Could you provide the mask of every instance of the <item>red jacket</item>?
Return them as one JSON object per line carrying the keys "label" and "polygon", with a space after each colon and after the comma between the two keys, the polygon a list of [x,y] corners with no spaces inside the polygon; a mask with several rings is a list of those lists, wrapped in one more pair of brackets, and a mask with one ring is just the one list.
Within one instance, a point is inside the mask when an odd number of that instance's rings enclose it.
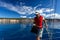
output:
{"label": "red jacket", "polygon": [[36,25],[41,29],[43,25],[42,26],[43,22],[43,16],[38,17],[40,18],[35,17],[34,20]]}

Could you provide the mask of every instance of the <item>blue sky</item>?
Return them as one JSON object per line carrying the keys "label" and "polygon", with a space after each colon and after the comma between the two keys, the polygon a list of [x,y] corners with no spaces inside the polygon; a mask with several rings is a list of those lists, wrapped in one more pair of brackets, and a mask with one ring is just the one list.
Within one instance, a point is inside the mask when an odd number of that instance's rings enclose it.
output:
{"label": "blue sky", "polygon": [[[60,14],[58,13],[60,13],[59,9],[60,10],[59,6],[60,8],[60,1],[59,3],[60,0],[55,1],[57,0],[53,1],[54,0],[0,0],[0,18],[33,18],[35,15],[35,11],[37,11],[41,13],[41,15],[42,15],[46,18],[60,18],[57,16],[60,16]],[[55,12],[55,13],[54,14],[54,12]]]}

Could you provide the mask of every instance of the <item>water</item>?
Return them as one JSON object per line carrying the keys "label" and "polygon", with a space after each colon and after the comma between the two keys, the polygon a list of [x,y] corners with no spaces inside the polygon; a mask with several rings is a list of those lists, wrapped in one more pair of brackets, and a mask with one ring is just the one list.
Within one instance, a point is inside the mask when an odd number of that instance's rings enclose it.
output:
{"label": "water", "polygon": [[[32,23],[28,23],[26,24],[22,23],[18,23],[10,24],[12,23],[8,24],[0,24],[0,40],[36,40],[36,38],[35,34],[31,33],[30,31],[32,27]],[[52,38],[50,40],[59,40],[60,38],[60,24],[59,26],[60,22],[54,22],[56,23],[50,22],[48,22],[48,24],[49,28],[47,28],[51,31],[49,32],[53,34],[49,34],[51,35],[49,37],[46,30],[45,29],[44,27],[44,30],[42,40],[49,40],[49,38]],[[53,26],[54,26],[54,27],[53,28]]]}

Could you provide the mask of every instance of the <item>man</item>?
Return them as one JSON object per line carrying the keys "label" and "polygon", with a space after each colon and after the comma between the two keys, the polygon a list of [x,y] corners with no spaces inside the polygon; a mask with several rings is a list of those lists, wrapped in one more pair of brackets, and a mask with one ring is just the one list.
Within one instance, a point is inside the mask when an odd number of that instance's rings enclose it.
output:
{"label": "man", "polygon": [[36,35],[36,40],[41,40],[43,31],[43,20],[47,28],[47,24],[46,21],[43,16],[41,16],[39,12],[36,12],[36,17],[34,19],[34,26],[38,27],[39,29],[38,28],[38,33]]}

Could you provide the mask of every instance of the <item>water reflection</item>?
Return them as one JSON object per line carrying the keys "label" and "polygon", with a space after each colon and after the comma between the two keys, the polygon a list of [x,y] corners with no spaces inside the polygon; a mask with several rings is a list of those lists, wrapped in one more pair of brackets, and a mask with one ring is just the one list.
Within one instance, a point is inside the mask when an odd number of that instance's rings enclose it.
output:
{"label": "water reflection", "polygon": [[0,24],[0,29],[3,29],[1,30],[0,31],[0,37],[1,39],[0,40],[22,40],[27,39],[28,35],[30,38],[31,34],[30,31],[32,24],[32,23],[25,24],[21,23],[17,23],[15,24]]}
{"label": "water reflection", "polygon": [[[32,21],[22,20],[10,19],[11,20],[7,19],[0,19],[0,24],[1,22],[0,27],[0,40],[35,40],[35,35],[32,33],[30,31],[32,27]],[[59,35],[55,34],[55,32],[60,32],[60,30],[54,29],[53,28],[53,23],[55,25],[55,27],[59,28],[58,27],[60,26],[58,26],[60,23],[60,22],[58,22],[52,23],[54,22],[52,21],[47,21],[48,23],[49,28],[51,28],[53,29],[50,29],[51,33],[52,31],[53,30],[53,35],[52,33],[53,37],[52,35],[53,38],[57,36],[58,37],[60,37]],[[46,38],[47,40],[48,34],[47,36],[47,32],[45,32],[45,31],[44,29],[44,33],[46,33],[46,34],[43,34],[43,39]]]}

